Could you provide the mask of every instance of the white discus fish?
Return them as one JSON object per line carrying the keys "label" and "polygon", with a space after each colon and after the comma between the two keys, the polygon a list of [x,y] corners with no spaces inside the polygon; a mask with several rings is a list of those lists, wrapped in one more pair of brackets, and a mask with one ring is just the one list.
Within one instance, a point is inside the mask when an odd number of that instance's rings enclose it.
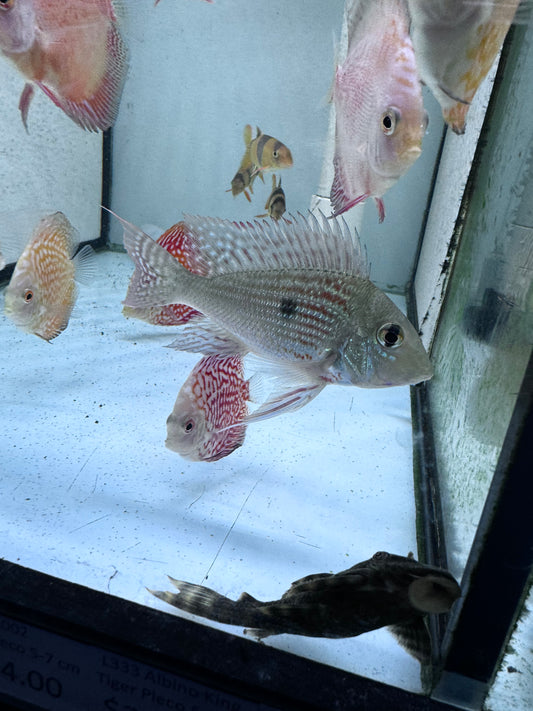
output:
{"label": "white discus fish", "polygon": [[424,0],[407,0],[411,17],[411,35],[421,79],[430,89],[442,108],[444,119],[458,135],[464,133],[467,113],[470,105],[479,86],[491,67],[500,49],[521,0]]}
{"label": "white discus fish", "polygon": [[124,244],[136,267],[124,303],[132,307],[147,307],[182,302],[204,313],[205,319],[194,319],[180,329],[180,334],[171,346],[178,349],[207,354],[232,355],[250,352],[280,368],[280,391],[244,421],[256,419],[268,409],[271,414],[296,409],[314,397],[328,382],[374,388],[417,383],[433,376],[431,364],[415,328],[386,295],[370,281],[357,236],[352,234],[344,221],[298,215],[287,220],[238,223],[224,219],[184,216],[195,244],[195,254],[206,261],[201,275],[190,272],[176,259],[141,230],[120,218],[124,228]]}
{"label": "white discus fish", "polygon": [[336,126],[334,168],[335,172],[330,197],[334,214],[339,215],[370,197],[375,197],[381,223],[385,214],[382,196],[409,168],[421,153],[421,142],[427,126],[427,115],[423,106],[421,89],[408,27],[408,16],[402,0],[353,0],[347,9],[348,49],[344,63],[337,67],[333,89],[333,99],[336,111]]}

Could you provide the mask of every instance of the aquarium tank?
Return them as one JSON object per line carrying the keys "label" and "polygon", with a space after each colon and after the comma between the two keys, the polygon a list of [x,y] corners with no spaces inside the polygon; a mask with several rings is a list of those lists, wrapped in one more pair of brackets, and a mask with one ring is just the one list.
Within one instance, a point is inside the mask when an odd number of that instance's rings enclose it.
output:
{"label": "aquarium tank", "polygon": [[394,709],[502,711],[530,708],[533,691],[531,467],[533,304],[533,35],[530,0],[292,0],[9,0],[0,3],[0,94],[4,119],[0,147],[1,422],[0,437],[0,707],[92,711],[384,710]]}

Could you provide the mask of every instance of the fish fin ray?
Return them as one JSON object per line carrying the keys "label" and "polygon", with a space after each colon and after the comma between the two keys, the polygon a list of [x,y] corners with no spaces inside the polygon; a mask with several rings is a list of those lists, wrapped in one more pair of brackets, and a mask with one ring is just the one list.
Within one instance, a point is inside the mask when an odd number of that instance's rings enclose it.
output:
{"label": "fish fin ray", "polygon": [[388,630],[405,650],[422,664],[428,664],[431,659],[431,642],[424,618],[420,617],[413,620],[407,623],[401,623],[394,625],[388,626]]}
{"label": "fish fin ray", "polygon": [[276,221],[270,220],[236,222],[224,219],[185,215],[185,221],[193,234],[199,250],[208,263],[210,275],[219,275],[259,269],[313,269],[322,268],[366,277],[368,271],[365,257],[356,231],[350,229],[344,220],[328,220],[320,213],[320,222],[311,212],[305,216],[299,213]]}
{"label": "fish fin ray", "polygon": [[88,285],[93,281],[97,271],[96,259],[96,255],[93,249],[90,245],[85,245],[76,253],[72,260],[75,267],[75,279],[79,284]]}
{"label": "fish fin ray", "polygon": [[306,386],[303,385],[279,394],[272,396],[252,413],[244,417],[243,423],[247,425],[253,423],[269,419],[278,415],[296,411],[306,405],[319,394],[326,384],[325,382],[321,383],[310,383]]}
{"label": "fish fin ray", "polygon": [[123,240],[125,248],[135,265],[135,270],[130,280],[126,298],[123,303],[128,307],[141,308],[166,305],[178,302],[175,293],[175,289],[172,285],[173,277],[183,278],[196,278],[179,261],[139,228],[120,217],[108,208],[101,206],[119,220],[124,230]]}
{"label": "fish fin ray", "polygon": [[202,353],[206,355],[213,355],[226,356],[244,354],[247,349],[245,345],[237,339],[229,332],[206,317],[192,319],[192,323],[183,325],[177,337],[166,347],[187,352]]}

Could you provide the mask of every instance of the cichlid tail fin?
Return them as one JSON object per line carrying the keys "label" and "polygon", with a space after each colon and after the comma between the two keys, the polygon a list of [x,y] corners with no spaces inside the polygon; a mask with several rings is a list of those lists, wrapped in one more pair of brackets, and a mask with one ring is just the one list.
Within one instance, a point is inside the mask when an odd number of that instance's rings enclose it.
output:
{"label": "cichlid tail fin", "polygon": [[169,576],[169,580],[180,591],[176,593],[148,590],[154,595],[160,599],[181,610],[223,623],[237,625],[253,624],[253,618],[248,615],[254,608],[263,604],[246,593],[242,594],[238,600],[234,601],[220,594],[209,588],[199,585],[176,580]]}
{"label": "cichlid tail fin", "polygon": [[182,297],[180,285],[190,279],[199,278],[190,272],[173,256],[139,228],[120,217],[109,209],[104,207],[109,212],[120,221],[124,229],[124,245],[135,266],[135,270],[131,278],[124,305],[135,308],[143,308],[155,306],[163,306],[184,301]]}

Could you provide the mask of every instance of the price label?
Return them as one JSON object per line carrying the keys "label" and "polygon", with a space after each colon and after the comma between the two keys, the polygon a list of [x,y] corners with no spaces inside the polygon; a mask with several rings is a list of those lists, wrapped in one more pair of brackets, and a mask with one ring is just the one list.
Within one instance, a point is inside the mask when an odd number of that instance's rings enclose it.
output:
{"label": "price label", "polygon": [[0,615],[0,693],[55,711],[70,711],[74,708],[81,711],[275,711],[272,707],[239,698],[231,694],[212,689],[204,685],[117,654],[111,653],[11,619]]}

